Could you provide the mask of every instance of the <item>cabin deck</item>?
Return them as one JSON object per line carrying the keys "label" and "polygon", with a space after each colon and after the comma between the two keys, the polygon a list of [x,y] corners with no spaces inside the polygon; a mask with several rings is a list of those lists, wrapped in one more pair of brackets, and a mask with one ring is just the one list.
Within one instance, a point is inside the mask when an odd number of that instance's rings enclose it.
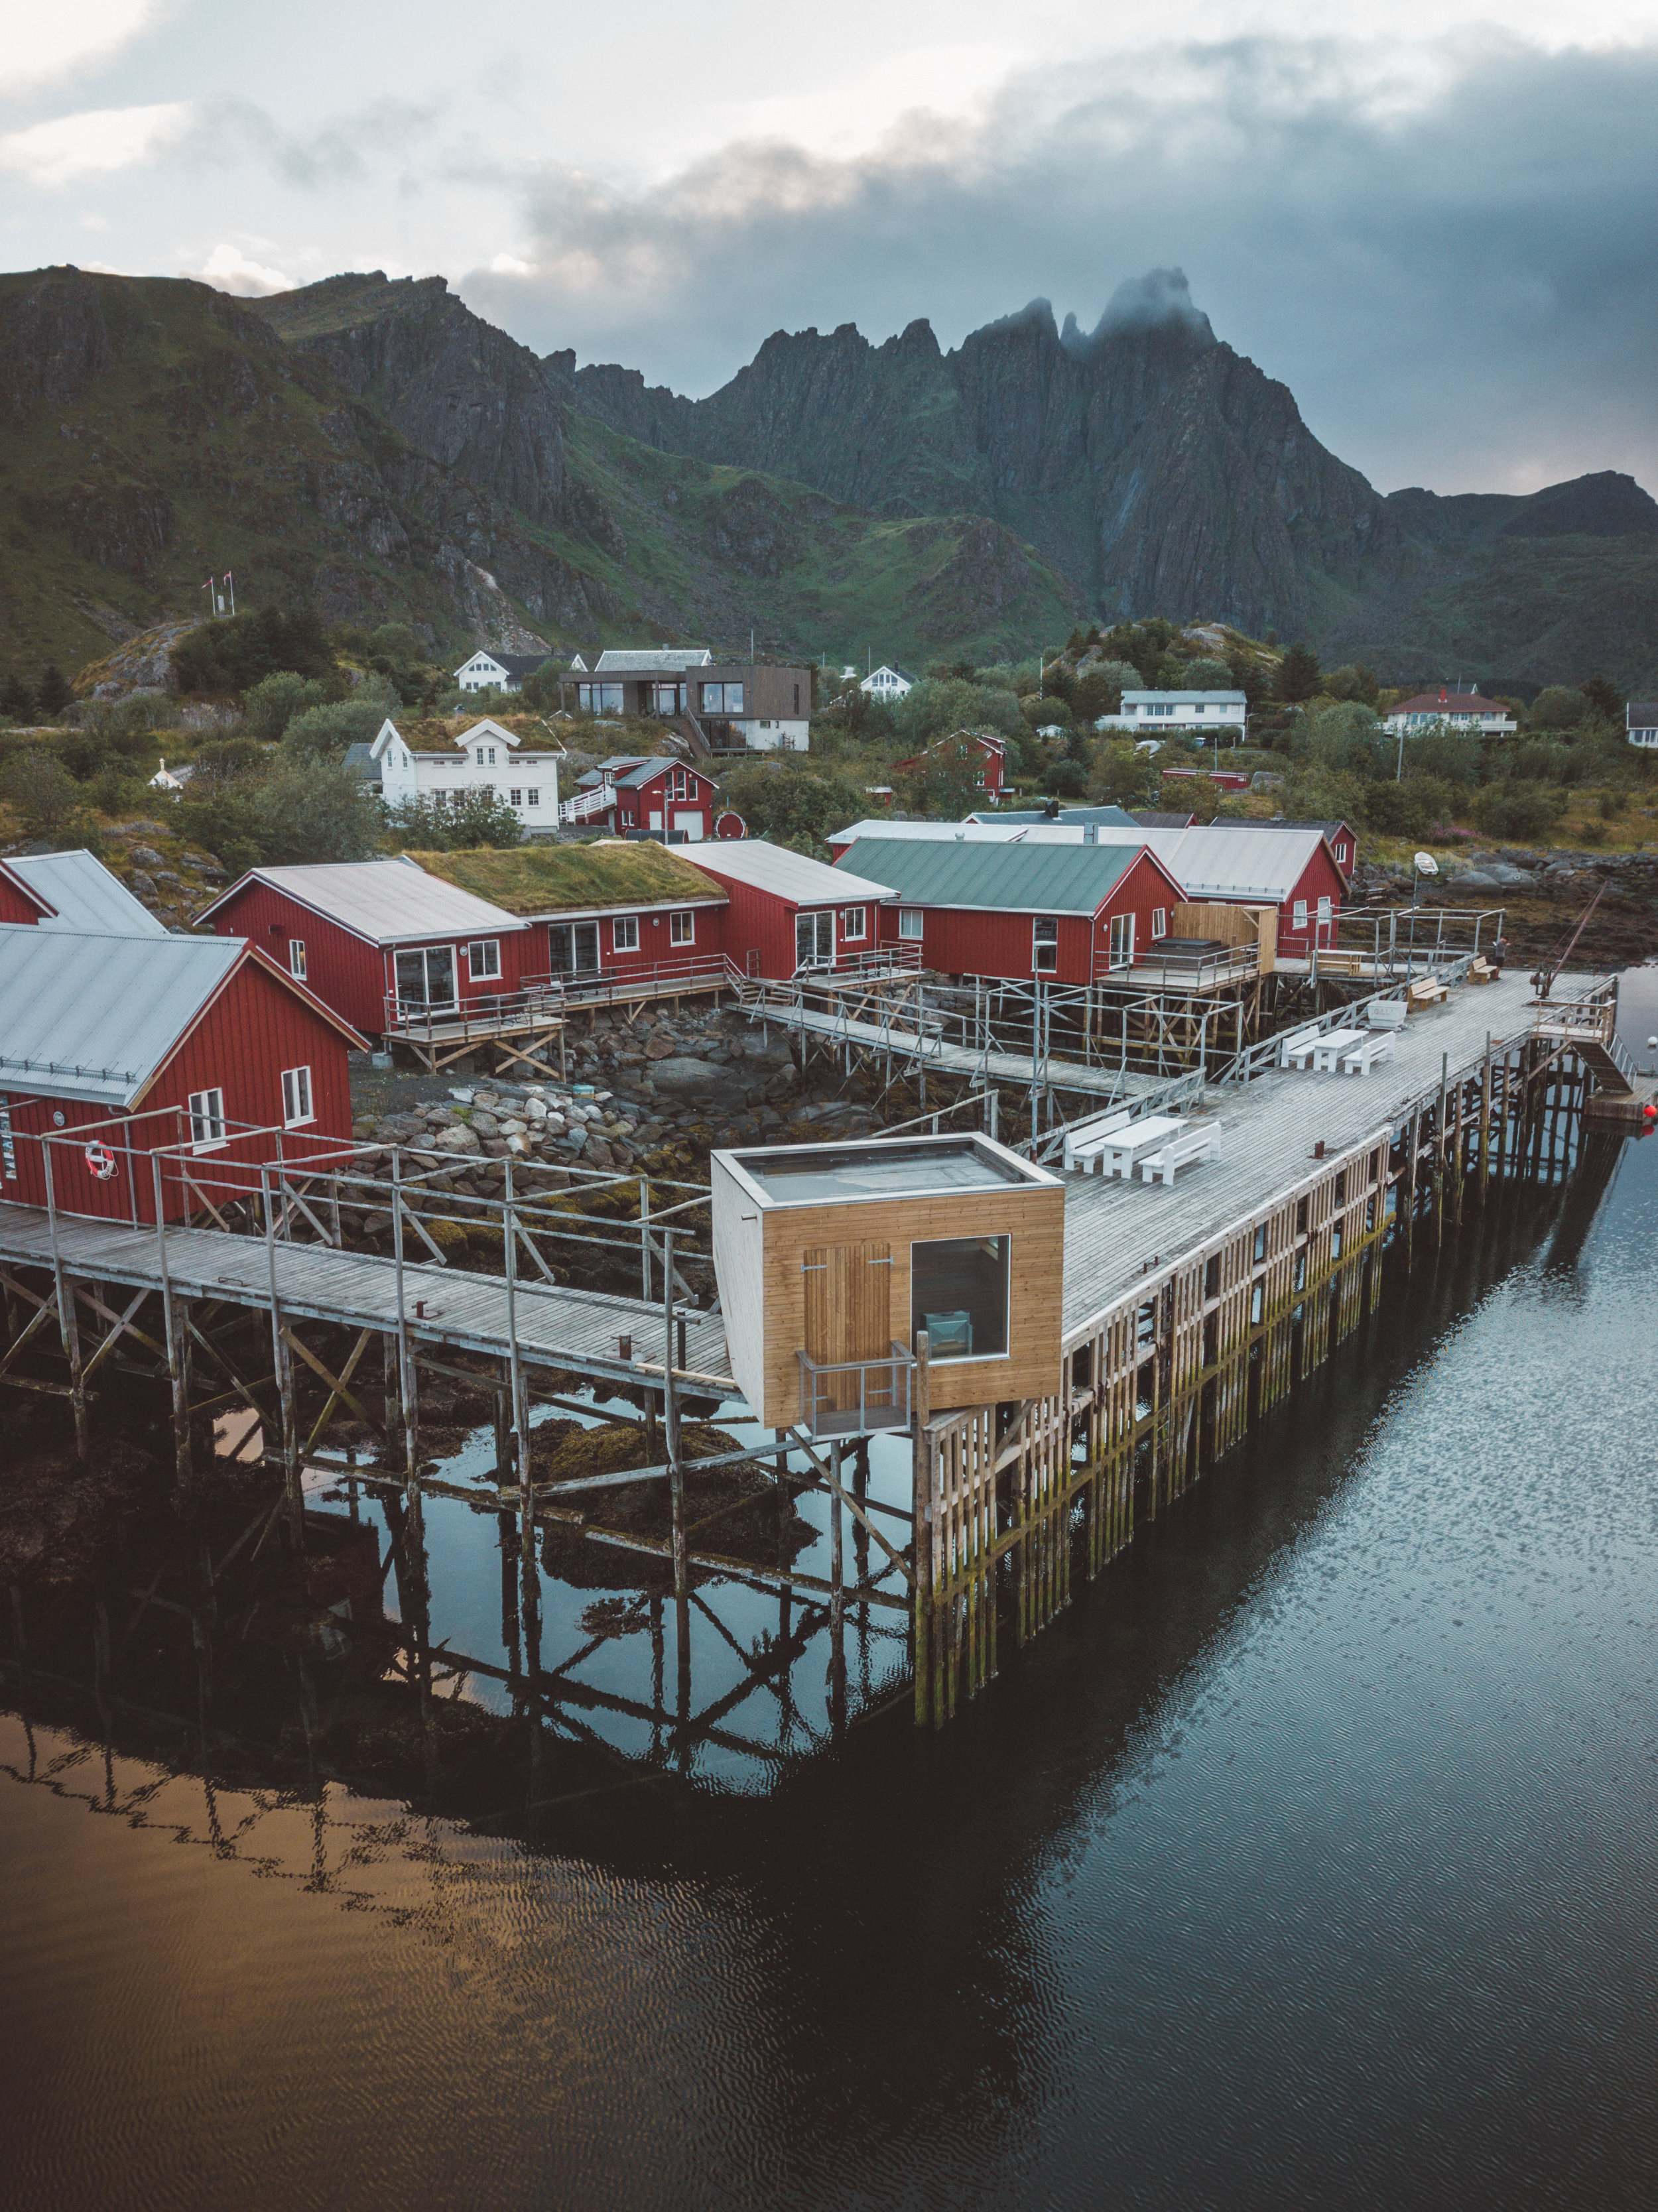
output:
{"label": "cabin deck", "polygon": [[[1535,1017],[1532,988],[1527,978],[1509,974],[1488,985],[1456,987],[1442,1004],[1414,1012],[1394,1036],[1394,1057],[1362,1077],[1275,1068],[1243,1088],[1214,1087],[1206,1093],[1204,1111],[1221,1123],[1220,1158],[1179,1170],[1173,1187],[1074,1174],[1067,1176],[1064,1328],[1068,1342],[1130,1290],[1153,1255],[1164,1262],[1211,1239],[1229,1223],[1263,1211],[1314,1170],[1313,1146],[1321,1139],[1332,1156],[1357,1147],[1368,1134],[1395,1129],[1414,1103],[1437,1088],[1445,1061],[1452,1079],[1484,1059],[1488,1036],[1496,1044],[1533,1035]],[[1589,978],[1562,978],[1557,988],[1563,998],[1588,985]]]}

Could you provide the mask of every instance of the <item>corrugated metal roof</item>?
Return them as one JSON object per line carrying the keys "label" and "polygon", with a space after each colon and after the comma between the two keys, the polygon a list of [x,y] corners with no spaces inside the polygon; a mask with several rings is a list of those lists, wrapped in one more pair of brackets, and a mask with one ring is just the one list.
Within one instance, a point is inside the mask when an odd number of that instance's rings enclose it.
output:
{"label": "corrugated metal roof", "polygon": [[1056,823],[1062,826],[1110,824],[1131,827],[1137,817],[1114,804],[1094,806],[1069,805],[1061,806],[1056,815],[1050,815],[1046,809],[999,809],[973,812],[966,819],[984,827],[1004,823]]}
{"label": "corrugated metal roof", "polygon": [[849,897],[880,899],[892,895],[887,883],[869,879],[839,866],[831,867],[814,859],[759,839],[701,842],[695,846],[697,868],[716,878],[743,883],[802,905],[819,905],[843,902]]}
{"label": "corrugated metal roof", "polygon": [[110,934],[0,925],[0,1089],[130,1107],[241,958],[247,941],[239,938]]}
{"label": "corrugated metal roof", "polygon": [[38,927],[49,930],[103,933],[151,938],[168,935],[167,928],[88,851],[78,850],[58,854],[15,856],[8,862],[11,871],[56,909],[55,917],[43,917]]}
{"label": "corrugated metal roof", "polygon": [[940,823],[871,817],[831,834],[833,844],[843,846],[863,838],[905,842],[996,843],[999,842],[1076,844],[1086,841],[1082,825],[1064,826],[1035,817],[1007,819],[969,817],[962,823]]}
{"label": "corrugated metal roof", "polygon": [[967,838],[958,842],[863,839],[850,848],[844,864],[873,872],[892,882],[901,902],[970,909],[1094,915],[1135,859],[1137,848],[1127,844],[1033,843]]}
{"label": "corrugated metal roof", "polygon": [[527,926],[516,916],[400,858],[363,862],[267,867],[253,870],[197,920],[204,923],[248,881],[257,880],[283,892],[379,946],[469,933],[498,934]]}
{"label": "corrugated metal roof", "polygon": [[1239,825],[1219,823],[1176,830],[1140,829],[1123,832],[1104,825],[1096,832],[1100,843],[1143,842],[1182,884],[1192,900],[1213,897],[1282,903],[1290,894],[1324,838],[1322,831],[1311,825],[1253,826],[1240,834]]}

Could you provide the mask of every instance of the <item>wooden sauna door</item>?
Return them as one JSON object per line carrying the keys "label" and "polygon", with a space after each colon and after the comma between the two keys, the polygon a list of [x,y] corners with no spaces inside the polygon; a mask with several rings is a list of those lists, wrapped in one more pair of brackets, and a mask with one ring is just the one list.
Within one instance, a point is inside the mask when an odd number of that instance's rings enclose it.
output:
{"label": "wooden sauna door", "polygon": [[[805,1348],[809,1358],[822,1365],[891,1357],[891,1252],[887,1243],[863,1243],[808,1249],[802,1257],[805,1285]],[[859,1376],[851,1373],[825,1379],[823,1403],[842,1410],[857,1405]]]}

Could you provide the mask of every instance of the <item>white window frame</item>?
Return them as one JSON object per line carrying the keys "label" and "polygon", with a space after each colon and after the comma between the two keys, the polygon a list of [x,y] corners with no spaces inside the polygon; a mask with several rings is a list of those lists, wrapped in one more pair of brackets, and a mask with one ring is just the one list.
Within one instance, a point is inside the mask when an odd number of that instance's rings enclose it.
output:
{"label": "white window frame", "polygon": [[669,915],[670,944],[676,946],[692,945],[695,940],[695,909],[677,910]]}
{"label": "white window frame", "polygon": [[844,908],[841,916],[841,934],[844,942],[862,942],[866,940],[867,921],[867,910],[863,906]]}
{"label": "white window frame", "polygon": [[1109,917],[1109,965],[1113,969],[1131,967],[1133,960],[1136,917],[1131,910]]}
{"label": "white window frame", "polygon": [[479,940],[469,943],[466,949],[469,981],[499,981],[502,972],[499,940]]}
{"label": "white window frame", "polygon": [[[1032,953],[1032,970],[1033,975],[1045,975],[1057,974],[1058,964],[1058,917],[1038,915],[1033,918]],[[1051,956],[1045,962],[1038,956],[1046,952]],[[1045,931],[1051,931],[1051,936],[1038,934]]]}
{"label": "white window frame", "polygon": [[1330,896],[1323,896],[1319,898],[1317,904],[1317,920],[1320,925],[1329,924],[1332,917],[1332,901]]}
{"label": "white window frame", "polygon": [[514,808],[521,808],[523,802],[523,790],[521,787],[509,787],[509,802]]}
{"label": "white window frame", "polygon": [[924,911],[917,908],[899,908],[898,933],[900,940],[918,941],[924,938]]}
{"label": "white window frame", "polygon": [[290,1128],[308,1125],[315,1120],[311,1068],[308,1064],[282,1071],[283,1127]]}
{"label": "white window frame", "polygon": [[613,951],[617,956],[638,952],[640,948],[639,932],[639,919],[637,915],[613,916],[612,924]]}
{"label": "white window frame", "polygon": [[289,942],[289,961],[290,975],[302,981],[307,981],[307,951],[305,940],[290,938]]}
{"label": "white window frame", "polygon": [[540,792],[539,787],[528,787],[526,790],[526,805],[528,809],[539,808],[540,802]]}
{"label": "white window frame", "polygon": [[1154,940],[1166,937],[1167,933],[1167,909],[1159,906],[1152,910],[1152,934]]}
{"label": "white window frame", "polygon": [[1335,857],[1339,864],[1345,866],[1350,856],[1350,848],[1344,839],[1335,847]]}
{"label": "white window frame", "polygon": [[1308,923],[1308,904],[1305,899],[1294,901],[1292,908],[1292,928],[1298,930],[1305,929]]}
{"label": "white window frame", "polygon": [[229,1141],[222,1087],[215,1086],[188,1094],[188,1103],[192,1152],[200,1152],[218,1149]]}

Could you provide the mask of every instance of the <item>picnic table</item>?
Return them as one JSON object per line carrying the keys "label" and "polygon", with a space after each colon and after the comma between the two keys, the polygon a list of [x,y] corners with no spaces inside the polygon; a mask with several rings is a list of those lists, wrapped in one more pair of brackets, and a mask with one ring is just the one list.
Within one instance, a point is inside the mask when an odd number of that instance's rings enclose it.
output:
{"label": "picnic table", "polygon": [[1068,1170],[1079,1169],[1085,1173],[1090,1172],[1103,1146],[1115,1133],[1127,1126],[1131,1119],[1131,1110],[1120,1108],[1082,1120],[1065,1131],[1062,1165]]}
{"label": "picnic table", "polygon": [[1105,1136],[1098,1144],[1098,1155],[1105,1177],[1121,1176],[1132,1181],[1137,1164],[1146,1156],[1157,1152],[1171,1137],[1178,1135],[1185,1126],[1179,1117],[1150,1115]]}
{"label": "picnic table", "polygon": [[1289,1040],[1284,1055],[1286,1065],[1334,1069],[1337,1054],[1358,1042],[1368,1033],[1356,1029],[1338,1029],[1323,1032],[1307,1033]]}

